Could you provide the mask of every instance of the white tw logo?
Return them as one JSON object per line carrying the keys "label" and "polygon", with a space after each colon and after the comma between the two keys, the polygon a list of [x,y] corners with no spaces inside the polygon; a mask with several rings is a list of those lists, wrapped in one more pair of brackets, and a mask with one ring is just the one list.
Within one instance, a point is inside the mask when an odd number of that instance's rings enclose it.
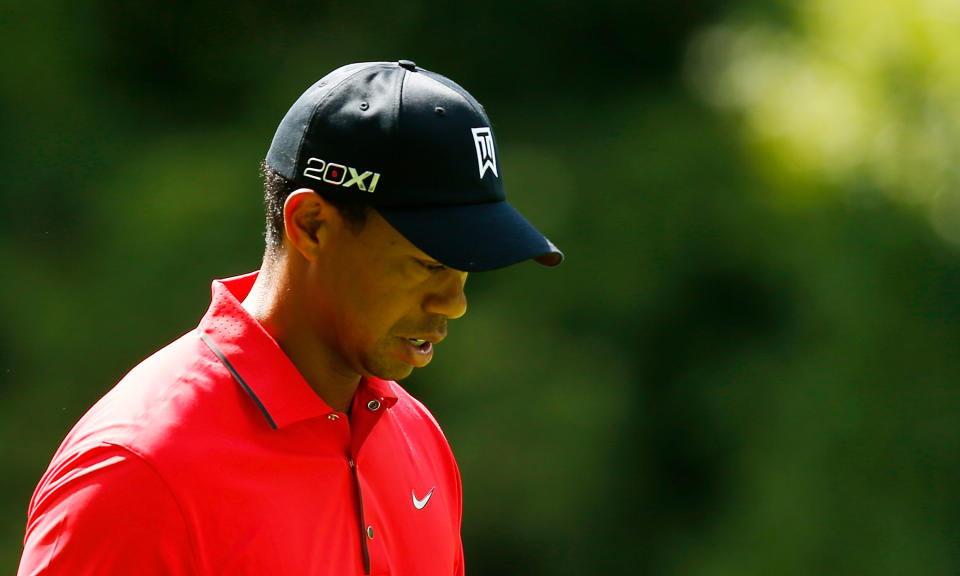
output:
{"label": "white tw logo", "polygon": [[[348,188],[355,185],[362,191],[374,192],[380,177],[379,173],[368,171],[359,174],[355,168],[335,163],[327,163],[321,159],[312,157],[308,160],[307,165],[303,173],[304,176],[331,184]],[[367,178],[371,178],[369,184],[365,183]],[[350,179],[346,180],[349,172]]]}
{"label": "white tw logo", "polygon": [[499,177],[496,165],[496,159],[491,127],[471,128],[476,149],[480,178],[482,179],[488,167],[493,172],[495,176]]}

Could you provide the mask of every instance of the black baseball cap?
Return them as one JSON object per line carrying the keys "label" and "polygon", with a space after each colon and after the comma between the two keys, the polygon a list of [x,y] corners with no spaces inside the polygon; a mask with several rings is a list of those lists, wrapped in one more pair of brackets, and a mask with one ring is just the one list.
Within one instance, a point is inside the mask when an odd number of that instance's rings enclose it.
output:
{"label": "black baseball cap", "polygon": [[482,106],[464,89],[446,77],[421,68],[409,60],[375,62],[348,64],[323,77],[300,96],[281,121],[266,157],[266,164],[295,184],[334,197],[365,195],[384,219],[421,250],[443,264],[462,271],[480,271],[501,268],[530,258],[550,267],[560,263],[564,255],[506,201],[498,152],[491,124]]}

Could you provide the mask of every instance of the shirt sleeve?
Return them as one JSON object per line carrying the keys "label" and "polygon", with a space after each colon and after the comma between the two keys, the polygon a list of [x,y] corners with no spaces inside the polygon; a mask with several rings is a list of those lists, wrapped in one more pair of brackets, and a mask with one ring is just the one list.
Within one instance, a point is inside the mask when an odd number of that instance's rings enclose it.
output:
{"label": "shirt sleeve", "polygon": [[463,555],[462,544],[459,548],[454,569],[454,576],[464,576],[465,572],[464,567],[464,557]]}
{"label": "shirt sleeve", "polygon": [[39,485],[31,503],[18,576],[44,576],[69,575],[73,576],[135,574],[142,576],[164,575],[175,576],[196,574],[195,561],[183,516],[169,488],[153,469],[137,455],[121,447],[105,444],[53,463]]}
{"label": "shirt sleeve", "polygon": [[458,466],[453,456],[452,449],[450,449],[448,443],[448,449],[454,473],[457,505],[456,514],[457,544],[457,548],[454,571],[454,576],[464,576],[465,572],[464,559],[464,554],[462,540],[462,516],[463,508],[462,481]]}

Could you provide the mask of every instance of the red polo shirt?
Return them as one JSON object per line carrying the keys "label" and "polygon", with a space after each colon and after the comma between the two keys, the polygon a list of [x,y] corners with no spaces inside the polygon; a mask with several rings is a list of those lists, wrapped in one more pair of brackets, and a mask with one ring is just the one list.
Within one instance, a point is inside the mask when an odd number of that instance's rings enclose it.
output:
{"label": "red polo shirt", "polygon": [[356,393],[350,417],[329,408],[313,391],[276,343],[240,305],[256,279],[256,273],[213,283],[213,300],[197,331],[186,334],[136,367],[80,420],[59,448],[32,498],[19,574],[256,575],[319,575],[386,574],[418,576],[463,574],[460,534],[461,496],[459,473],[448,443],[430,412],[395,382],[365,378]]}

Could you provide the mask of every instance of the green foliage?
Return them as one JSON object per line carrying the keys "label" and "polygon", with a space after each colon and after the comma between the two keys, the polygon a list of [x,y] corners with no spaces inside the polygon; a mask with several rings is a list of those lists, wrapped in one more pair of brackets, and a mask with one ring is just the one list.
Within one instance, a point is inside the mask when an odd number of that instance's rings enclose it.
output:
{"label": "green foliage", "polygon": [[809,0],[793,5],[789,22],[775,26],[748,16],[732,18],[699,34],[691,49],[689,74],[709,102],[742,115],[744,130],[759,162],[770,163],[769,171],[782,180],[813,180],[807,191],[820,181],[849,182],[857,179],[901,201],[926,208],[936,230],[948,241],[960,244],[959,174],[956,168],[960,133],[960,106],[956,97],[960,89],[960,45],[955,38],[960,4],[938,0],[900,0],[876,3],[859,0]]}
{"label": "green foliage", "polygon": [[[470,574],[955,574],[960,508],[956,378],[960,372],[960,258],[950,241],[950,211],[928,220],[912,206],[938,205],[931,190],[955,187],[955,75],[949,68],[958,45],[930,13],[950,3],[876,5],[862,2],[738,3],[720,15],[719,3],[693,0],[670,4],[613,2],[450,5],[443,3],[232,3],[74,4],[52,1],[0,7],[1,111],[0,253],[5,271],[0,291],[0,518],[0,568],[15,572],[29,495],[61,438],[87,407],[140,359],[196,324],[207,304],[209,281],[257,268],[262,250],[262,207],[257,165],[283,112],[304,87],[341,62],[408,57],[459,80],[484,103],[495,123],[510,200],[567,253],[567,261],[555,270],[528,264],[469,278],[470,311],[438,348],[435,363],[404,383],[437,414],[460,461],[465,493],[464,537]],[[885,122],[894,126],[893,148],[874,138]]]}

